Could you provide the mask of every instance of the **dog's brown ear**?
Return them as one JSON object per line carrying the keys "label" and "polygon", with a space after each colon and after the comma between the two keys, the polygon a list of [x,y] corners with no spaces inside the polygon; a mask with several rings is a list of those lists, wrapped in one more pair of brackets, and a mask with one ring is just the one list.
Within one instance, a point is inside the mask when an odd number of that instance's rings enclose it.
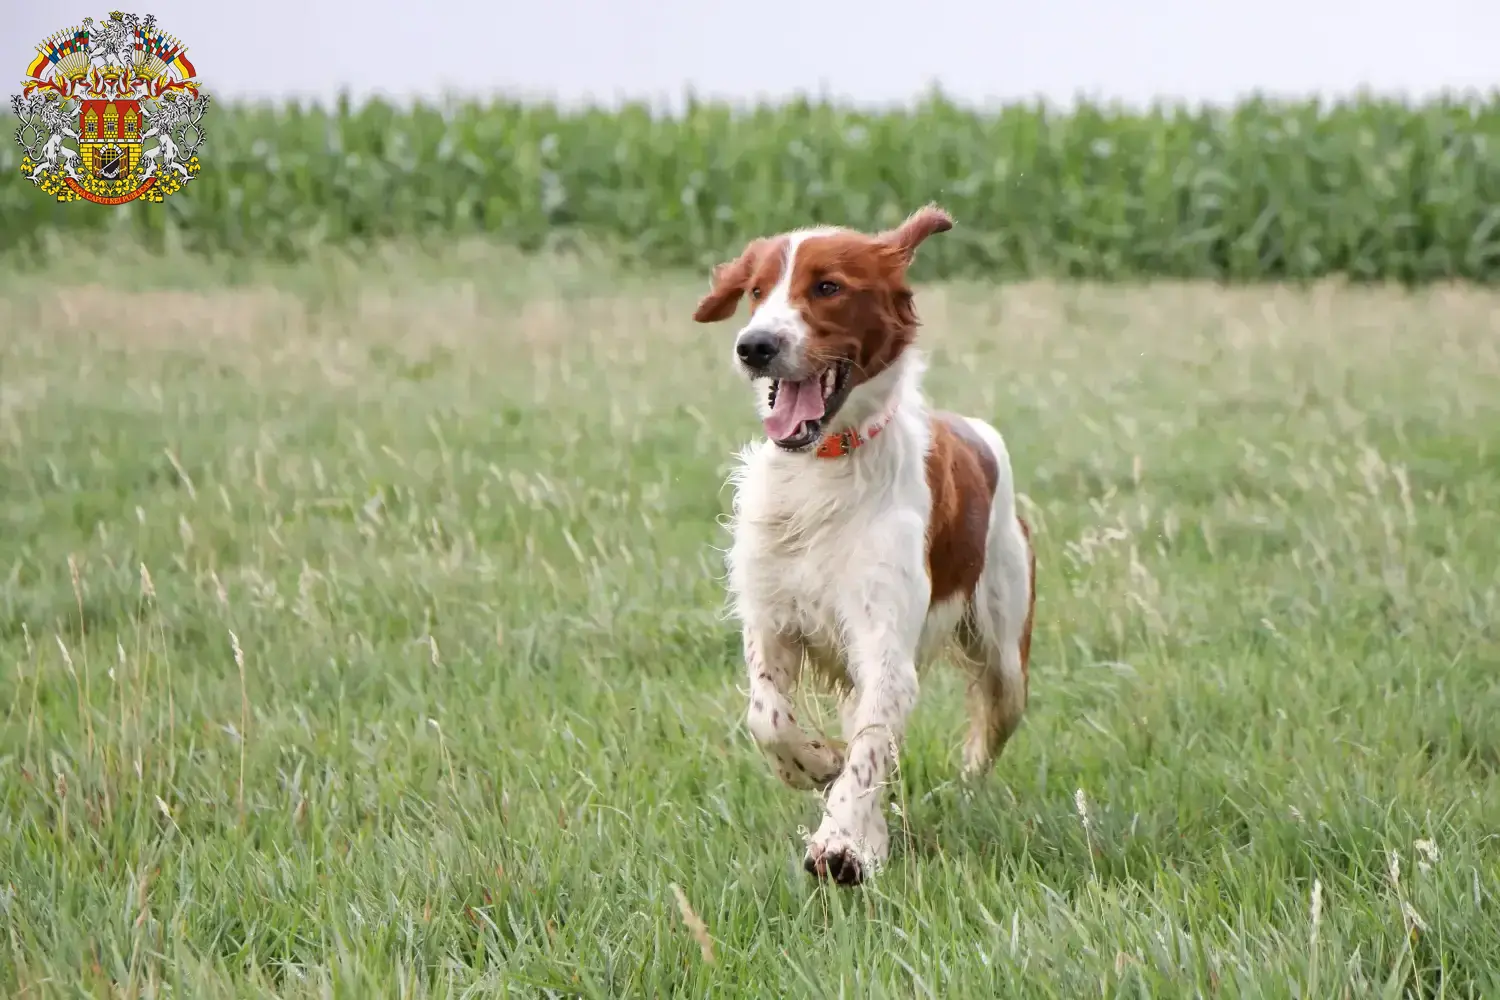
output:
{"label": "dog's brown ear", "polygon": [[758,255],[765,241],[758,239],[751,242],[737,258],[715,266],[712,273],[710,291],[700,300],[694,314],[694,321],[701,323],[718,322],[733,315],[744,292],[758,259]]}
{"label": "dog's brown ear", "polygon": [[901,225],[882,235],[882,240],[896,250],[904,262],[910,263],[914,257],[918,246],[930,236],[951,230],[954,224],[952,217],[944,210],[935,204],[930,204],[913,212]]}

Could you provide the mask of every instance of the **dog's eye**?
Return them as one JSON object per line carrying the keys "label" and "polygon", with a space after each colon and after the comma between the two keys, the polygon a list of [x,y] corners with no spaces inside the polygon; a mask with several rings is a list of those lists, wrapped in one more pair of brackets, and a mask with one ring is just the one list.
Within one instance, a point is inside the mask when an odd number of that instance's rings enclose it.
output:
{"label": "dog's eye", "polygon": [[840,291],[840,287],[837,283],[825,280],[818,283],[814,288],[815,294],[821,297],[829,297],[836,294]]}
{"label": "dog's eye", "polygon": [[758,300],[761,296],[762,292],[760,286],[755,286],[750,290],[751,298]]}

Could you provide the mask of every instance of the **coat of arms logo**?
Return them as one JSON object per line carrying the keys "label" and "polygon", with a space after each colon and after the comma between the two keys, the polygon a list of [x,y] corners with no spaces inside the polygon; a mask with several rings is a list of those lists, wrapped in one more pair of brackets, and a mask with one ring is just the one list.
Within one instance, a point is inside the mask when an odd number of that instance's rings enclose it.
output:
{"label": "coat of arms logo", "polygon": [[206,138],[202,123],[209,101],[181,42],[158,27],[156,18],[114,11],[100,24],[87,17],[80,26],[57,32],[40,43],[27,71],[22,93],[12,98],[12,107],[21,124],[15,135],[23,150],[21,174],[61,203],[80,200],[114,206],[136,200],[161,202],[199,175],[198,151]]}

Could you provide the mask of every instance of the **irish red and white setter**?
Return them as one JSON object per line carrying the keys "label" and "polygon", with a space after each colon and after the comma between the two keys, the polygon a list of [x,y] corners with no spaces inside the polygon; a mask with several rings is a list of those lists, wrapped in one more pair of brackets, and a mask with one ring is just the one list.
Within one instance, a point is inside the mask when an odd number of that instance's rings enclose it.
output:
{"label": "irish red and white setter", "polygon": [[[1026,702],[1036,568],[1029,528],[1018,515],[1010,457],[1001,435],[984,420],[930,410],[919,388],[924,363],[915,343],[918,321],[906,272],[923,240],[953,228],[948,213],[928,205],[891,231],[873,235],[836,227],[811,228],[753,240],[736,259],[718,266],[693,318],[705,323],[727,320],[747,295],[751,314],[734,341],[734,364],[755,385],[765,436],[744,449],[736,473],[728,583],[741,630],[749,685],[748,729],[782,780],[794,788],[824,792],[824,816],[808,841],[804,863],[809,872],[846,884],[858,883],[889,856],[885,784],[917,696],[919,669],[943,648],[952,648],[973,674],[963,772],[969,779],[985,774],[1021,720]],[[796,719],[791,698],[805,663],[841,692],[842,745],[811,738]]]}

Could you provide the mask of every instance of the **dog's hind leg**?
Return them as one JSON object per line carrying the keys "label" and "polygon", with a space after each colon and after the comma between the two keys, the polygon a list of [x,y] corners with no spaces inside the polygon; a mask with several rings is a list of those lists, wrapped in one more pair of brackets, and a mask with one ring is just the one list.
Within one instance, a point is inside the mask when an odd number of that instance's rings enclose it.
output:
{"label": "dog's hind leg", "polygon": [[1029,527],[1017,517],[1012,523],[993,525],[984,571],[959,633],[974,676],[969,697],[970,727],[964,751],[964,778],[976,778],[985,775],[1019,725],[1028,700],[1030,643],[1034,609],[1035,561],[1030,543]]}
{"label": "dog's hind leg", "polygon": [[805,790],[821,789],[834,780],[843,769],[844,760],[839,751],[823,741],[811,739],[797,722],[790,699],[800,672],[803,650],[801,643],[772,630],[747,626],[743,632],[744,654],[750,690],[747,724],[753,739],[772,764],[777,776],[790,787]]}

